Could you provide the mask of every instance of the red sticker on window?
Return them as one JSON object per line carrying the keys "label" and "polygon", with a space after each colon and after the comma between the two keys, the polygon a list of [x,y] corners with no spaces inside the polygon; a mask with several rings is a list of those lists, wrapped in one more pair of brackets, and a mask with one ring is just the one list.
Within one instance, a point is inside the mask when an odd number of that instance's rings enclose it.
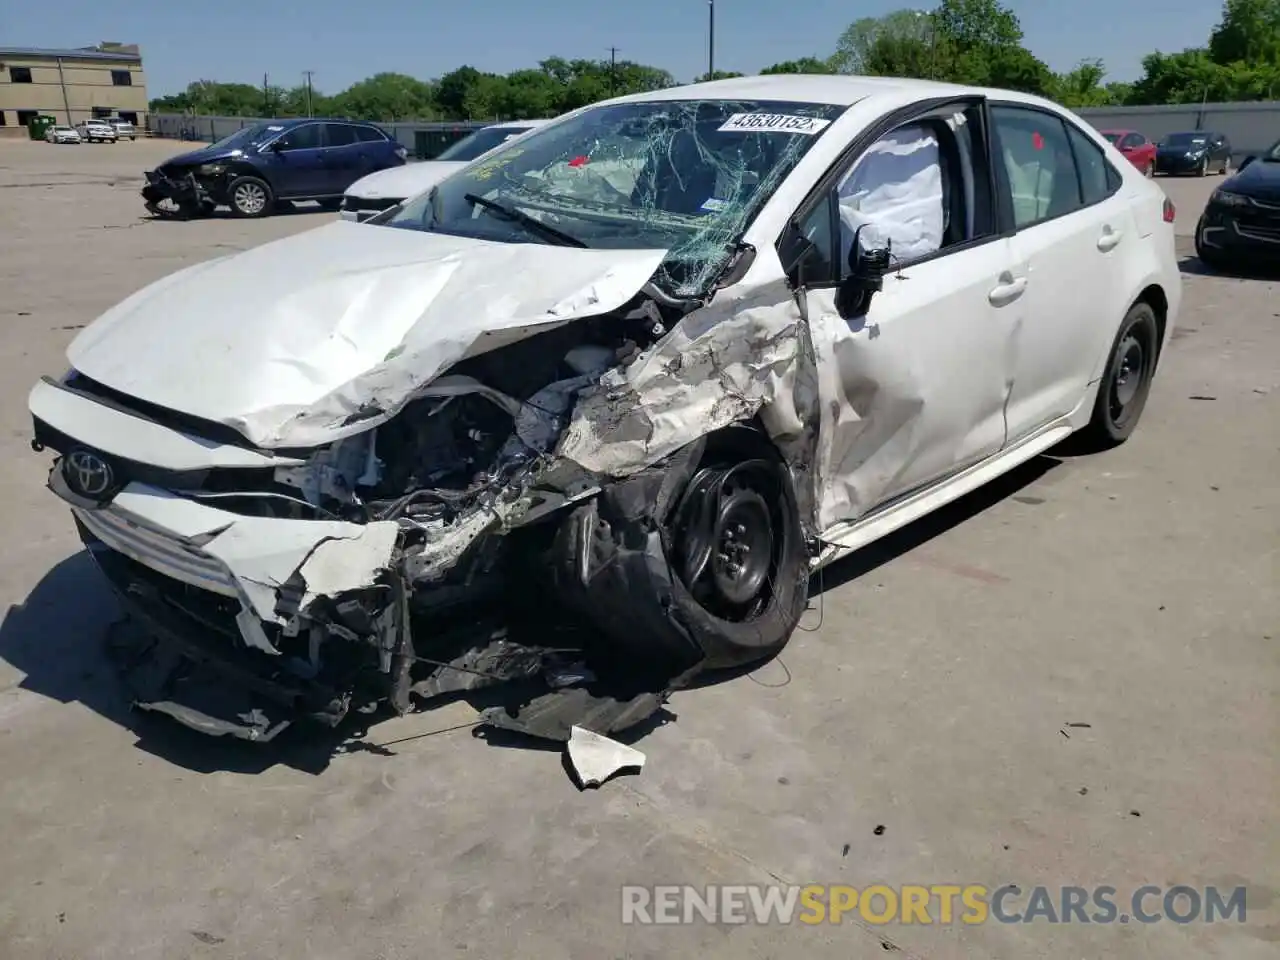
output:
{"label": "red sticker on window", "polygon": [[1042,150],[1044,147],[1044,140],[1042,136],[1039,132],[1033,132],[1032,139],[1033,146],[1035,150]]}
{"label": "red sticker on window", "polygon": [[578,156],[568,161],[568,166],[573,167],[580,167],[585,165],[589,162],[589,158],[586,156]]}

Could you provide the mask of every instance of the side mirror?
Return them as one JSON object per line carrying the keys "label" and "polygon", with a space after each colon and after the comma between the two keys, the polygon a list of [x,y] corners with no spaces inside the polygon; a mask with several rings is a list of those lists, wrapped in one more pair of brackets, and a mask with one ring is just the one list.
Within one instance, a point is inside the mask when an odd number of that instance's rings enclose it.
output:
{"label": "side mirror", "polygon": [[891,245],[863,250],[860,238],[865,224],[856,229],[847,257],[849,273],[841,282],[837,292],[837,307],[842,317],[847,319],[864,315],[868,312],[874,294],[882,290],[884,275],[889,271],[891,258]]}
{"label": "side mirror", "polygon": [[272,152],[278,153],[284,150],[284,145],[281,138],[272,141],[267,145],[266,149]]}
{"label": "side mirror", "polygon": [[1237,169],[1242,170],[1257,159],[1256,155],[1246,155],[1239,164]]}

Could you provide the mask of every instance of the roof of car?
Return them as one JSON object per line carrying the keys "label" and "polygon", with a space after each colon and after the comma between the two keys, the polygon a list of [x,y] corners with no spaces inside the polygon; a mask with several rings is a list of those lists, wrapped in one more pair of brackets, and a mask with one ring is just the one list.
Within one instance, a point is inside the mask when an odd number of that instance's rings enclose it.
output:
{"label": "roof of car", "polygon": [[[778,74],[733,78],[692,84],[651,91],[617,99],[624,101],[695,99],[785,100],[847,106],[872,96],[910,92],[921,97],[940,96],[955,93],[985,92],[979,88],[919,79],[854,75]],[[1032,101],[1038,99],[1009,91],[1007,98]]]}
{"label": "roof of car", "polygon": [[528,119],[524,120],[506,121],[495,123],[484,129],[532,129],[550,123],[552,119]]}

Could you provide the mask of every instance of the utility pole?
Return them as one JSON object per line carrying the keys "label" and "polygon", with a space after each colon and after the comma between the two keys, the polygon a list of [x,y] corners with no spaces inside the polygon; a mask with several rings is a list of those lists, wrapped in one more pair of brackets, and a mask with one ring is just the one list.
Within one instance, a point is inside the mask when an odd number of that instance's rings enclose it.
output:
{"label": "utility pole", "polygon": [[610,63],[610,96],[616,96],[616,55],[618,48],[614,47],[610,47],[611,58]]}
{"label": "utility pole", "polygon": [[306,102],[307,116],[310,117],[313,115],[312,104],[312,76],[314,71],[310,70],[303,71],[306,78]]}
{"label": "utility pole", "polygon": [[264,72],[263,87],[263,113],[266,118],[271,118],[272,114],[269,93],[269,75]]}
{"label": "utility pole", "polygon": [[709,35],[708,58],[708,69],[707,80],[714,79],[714,61],[715,39],[715,0],[708,0],[709,8]]}

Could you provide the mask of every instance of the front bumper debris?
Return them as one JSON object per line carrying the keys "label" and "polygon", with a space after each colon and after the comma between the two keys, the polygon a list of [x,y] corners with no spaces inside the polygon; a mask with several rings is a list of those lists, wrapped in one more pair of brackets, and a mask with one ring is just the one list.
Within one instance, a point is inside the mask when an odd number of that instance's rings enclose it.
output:
{"label": "front bumper debris", "polygon": [[216,199],[203,183],[192,172],[180,177],[172,178],[157,171],[145,171],[146,182],[141,191],[147,209],[154,214],[163,215],[170,211],[161,208],[160,204],[166,201],[172,202],[179,211],[197,209],[205,205],[217,203]]}

